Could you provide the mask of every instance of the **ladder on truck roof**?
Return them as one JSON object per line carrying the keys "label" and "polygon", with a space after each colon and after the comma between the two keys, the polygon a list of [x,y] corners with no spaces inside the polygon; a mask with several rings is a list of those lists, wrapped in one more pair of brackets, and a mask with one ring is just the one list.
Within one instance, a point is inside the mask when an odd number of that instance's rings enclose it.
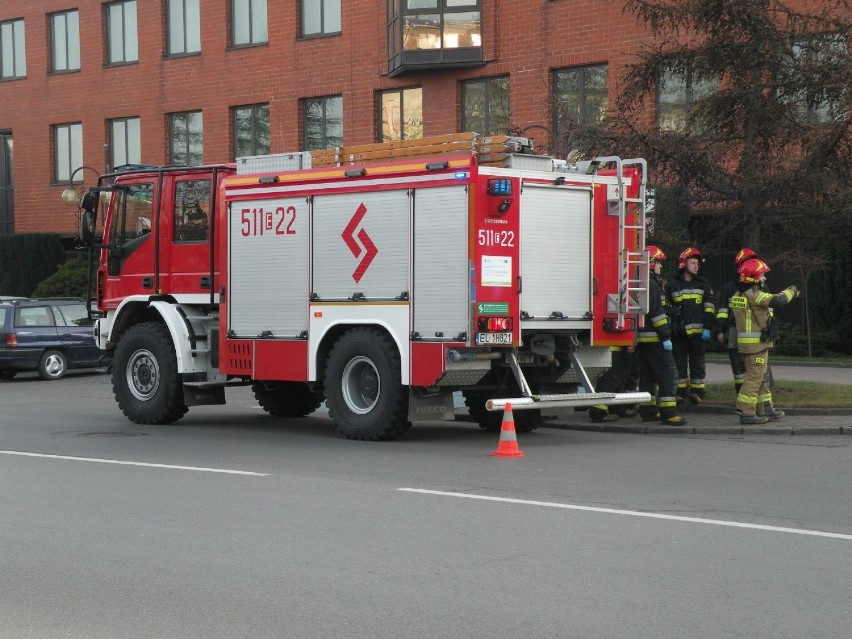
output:
{"label": "ladder on truck roof", "polygon": [[[646,215],[647,164],[644,159],[631,159],[623,160],[615,156],[598,157],[594,161],[600,164],[615,164],[618,187],[619,252],[620,262],[617,293],[607,295],[607,311],[617,314],[615,328],[620,331],[627,329],[626,316],[647,313],[649,306],[649,264],[645,241]],[[629,168],[635,168],[639,174],[639,188],[636,196],[629,196],[625,181],[625,170]],[[635,245],[635,250],[630,249]]]}

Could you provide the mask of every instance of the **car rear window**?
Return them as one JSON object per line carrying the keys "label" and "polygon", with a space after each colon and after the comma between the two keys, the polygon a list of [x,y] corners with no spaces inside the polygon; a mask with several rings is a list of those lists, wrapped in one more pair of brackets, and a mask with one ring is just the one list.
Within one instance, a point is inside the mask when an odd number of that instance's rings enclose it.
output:
{"label": "car rear window", "polygon": [[49,327],[54,326],[53,317],[50,309],[46,306],[34,306],[30,307],[20,307],[16,309],[15,320],[15,326],[20,328],[43,327]]}

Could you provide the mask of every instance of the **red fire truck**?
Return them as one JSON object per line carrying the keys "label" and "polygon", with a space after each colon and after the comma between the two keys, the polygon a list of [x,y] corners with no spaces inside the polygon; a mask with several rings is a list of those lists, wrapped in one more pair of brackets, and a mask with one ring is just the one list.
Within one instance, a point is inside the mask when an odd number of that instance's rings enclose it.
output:
{"label": "red fire truck", "polygon": [[[172,423],[193,405],[225,403],[225,387],[249,383],[260,406],[275,417],[301,417],[314,411],[325,401],[337,431],[351,439],[396,439],[415,421],[454,419],[454,393],[462,392],[470,413],[483,428],[499,431],[503,407],[511,402],[520,432],[536,428],[542,408],[640,402],[647,393],[595,394],[593,382],[610,364],[610,347],[633,344],[636,322],[647,307],[648,267],[644,251],[645,161],[607,157],[579,165],[523,153],[484,154],[481,147],[422,156],[388,152],[383,160],[339,152],[323,167],[308,152],[239,159],[236,164],[196,167],[129,167],[106,176],[82,198],[81,238],[100,253],[96,284],[97,305],[103,315],[94,328],[99,345],[110,358],[115,399],[126,416],[137,423]],[[103,241],[94,239],[102,223]]]}

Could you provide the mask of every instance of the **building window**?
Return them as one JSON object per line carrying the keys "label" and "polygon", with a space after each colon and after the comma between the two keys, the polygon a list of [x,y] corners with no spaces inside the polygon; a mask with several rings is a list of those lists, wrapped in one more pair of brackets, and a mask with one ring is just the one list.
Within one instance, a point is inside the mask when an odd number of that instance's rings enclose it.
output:
{"label": "building window", "polygon": [[0,23],[0,80],[26,77],[26,66],[24,21],[20,19]]}
{"label": "building window", "polygon": [[482,29],[481,0],[387,0],[387,26],[389,74],[392,75],[421,68],[444,68],[478,66],[484,63],[482,57]]}
{"label": "building window", "polygon": [[138,45],[136,0],[127,0],[106,5],[107,23],[107,62],[113,64],[134,62],[138,60]]}
{"label": "building window", "polygon": [[268,154],[270,149],[270,130],[269,105],[253,105],[233,108],[233,124],[234,158]]}
{"label": "building window", "polygon": [[608,100],[608,68],[606,64],[555,70],[553,74],[553,100],[555,108],[554,117],[554,134],[557,139],[564,135],[571,122],[585,124],[602,122],[607,112]]}
{"label": "building window", "polygon": [[50,16],[51,40],[51,71],[55,72],[76,71],[80,69],[79,12],[74,10],[54,14]]}
{"label": "building window", "polygon": [[[54,125],[54,179],[56,183],[67,183],[76,169],[83,165],[82,132],[82,124],[78,123]],[[75,175],[75,182],[82,182],[82,172]]]}
{"label": "building window", "polygon": [[202,115],[201,111],[178,113],[169,115],[169,156],[170,164],[177,166],[184,166],[199,165],[203,163],[203,136]]}
{"label": "building window", "polygon": [[200,52],[201,48],[200,37],[200,13],[199,0],[168,0],[167,30],[168,36],[167,54],[173,56]]}
{"label": "building window", "polygon": [[343,109],[341,96],[331,96],[320,98],[308,99],[303,101],[303,112],[304,150],[317,150],[342,146],[343,142],[343,128],[342,119]]}
{"label": "building window", "polygon": [[140,121],[139,117],[114,119],[109,124],[111,160],[111,164],[113,168],[129,164],[141,164],[141,146]]}
{"label": "building window", "polygon": [[386,91],[379,93],[379,129],[381,142],[409,139],[415,139],[423,137],[422,87]]}
{"label": "building window", "polygon": [[302,36],[310,36],[332,34],[341,32],[341,0],[301,0]]}
{"label": "building window", "polygon": [[483,135],[508,134],[510,125],[509,98],[509,77],[501,77],[467,81],[462,83],[462,108],[461,131],[473,131]]}
{"label": "building window", "polygon": [[244,46],[262,44],[268,41],[267,0],[232,0],[232,46]]}
{"label": "building window", "polygon": [[[787,60],[781,66],[777,83],[780,100],[793,106],[804,123],[813,126],[842,120],[845,115],[844,108],[849,87],[843,80],[844,76],[835,70],[844,68],[848,54],[847,38],[844,34],[830,33],[792,40]],[[831,77],[816,78],[814,74],[825,74],[827,71]],[[800,79],[804,74],[809,80],[804,87]],[[804,69],[810,69],[811,73],[805,73]]]}
{"label": "building window", "polygon": [[717,91],[718,87],[718,80],[700,80],[688,74],[665,73],[660,79],[658,86],[657,99],[657,124],[661,129],[679,131],[683,130],[687,127],[689,114],[695,102]]}

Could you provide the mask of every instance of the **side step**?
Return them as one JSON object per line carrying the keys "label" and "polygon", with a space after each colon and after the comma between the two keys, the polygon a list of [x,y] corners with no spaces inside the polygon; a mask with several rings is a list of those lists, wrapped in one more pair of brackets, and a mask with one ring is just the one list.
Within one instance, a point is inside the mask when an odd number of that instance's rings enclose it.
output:
{"label": "side step", "polygon": [[524,397],[486,400],[485,406],[488,411],[497,411],[504,410],[507,404],[511,404],[513,410],[524,410],[557,407],[582,407],[600,404],[613,405],[636,404],[651,401],[651,395],[646,392],[632,392],[628,393],[582,393],[547,395],[538,395]]}

